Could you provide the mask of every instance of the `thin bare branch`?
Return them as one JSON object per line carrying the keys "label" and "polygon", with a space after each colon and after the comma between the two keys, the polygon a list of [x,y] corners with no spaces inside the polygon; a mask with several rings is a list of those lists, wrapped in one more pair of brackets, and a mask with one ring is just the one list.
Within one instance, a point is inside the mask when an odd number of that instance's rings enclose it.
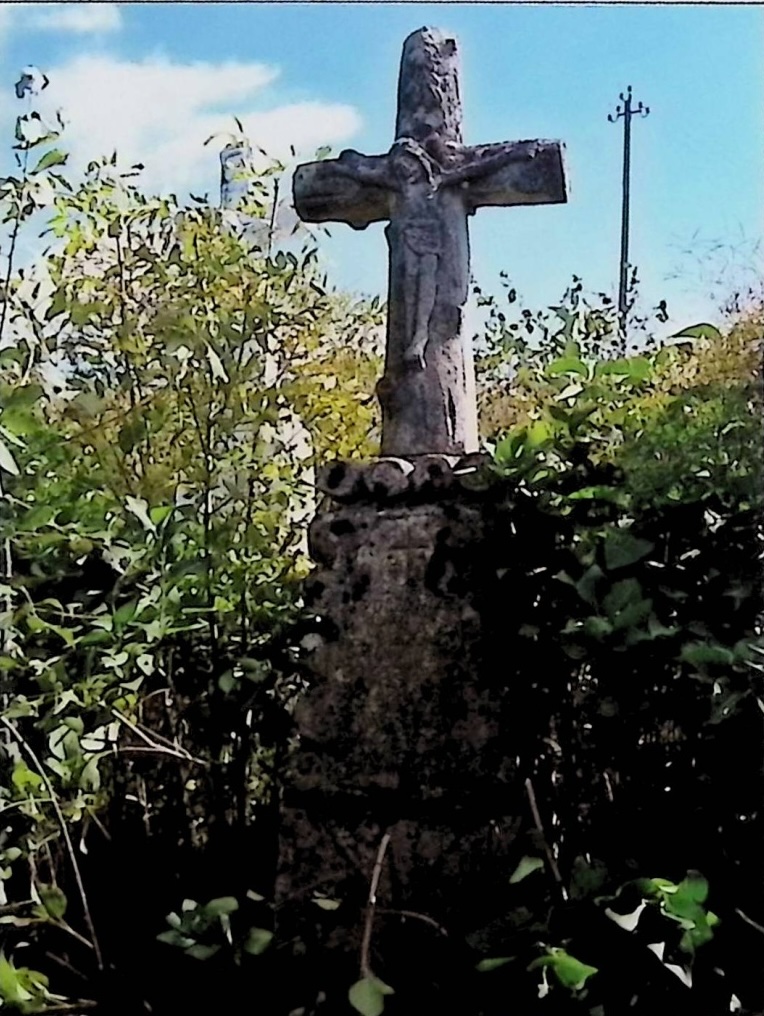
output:
{"label": "thin bare branch", "polygon": [[54,789],[46,773],[35,752],[7,718],[0,716],[0,721],[28,756],[42,780],[51,799],[51,803],[56,814],[73,871],[92,945],[99,970],[103,970],[103,960],[81,872],[66,821]]}
{"label": "thin bare branch", "polygon": [[735,912],[747,924],[764,935],[764,927],[752,919],[739,908],[735,908]]}
{"label": "thin bare branch", "polygon": [[369,962],[370,949],[376,905],[376,896],[385,855],[391,837],[387,831],[382,838],[375,862],[372,875],[364,924],[360,961],[361,976],[366,979],[373,976]]}
{"label": "thin bare branch", "polygon": [[563,899],[567,900],[568,896],[555,858],[546,837],[539,811],[532,782],[530,778],[525,779],[525,786],[535,826],[540,836],[543,847],[551,873],[558,885]]}
{"label": "thin bare branch", "polygon": [[431,926],[443,936],[448,936],[448,932],[445,928],[432,918],[427,915],[410,910],[400,909],[377,908],[377,913],[385,915],[396,916],[418,920]]}

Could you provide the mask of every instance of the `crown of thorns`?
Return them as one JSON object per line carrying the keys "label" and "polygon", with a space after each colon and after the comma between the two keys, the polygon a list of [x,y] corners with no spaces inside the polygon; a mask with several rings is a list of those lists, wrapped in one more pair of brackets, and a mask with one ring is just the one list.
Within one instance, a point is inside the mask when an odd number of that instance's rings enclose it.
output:
{"label": "crown of thorns", "polygon": [[418,163],[422,166],[430,182],[434,181],[436,171],[438,167],[436,162],[423,145],[411,138],[402,138],[395,141],[392,148],[392,154],[397,155],[409,155],[416,159]]}

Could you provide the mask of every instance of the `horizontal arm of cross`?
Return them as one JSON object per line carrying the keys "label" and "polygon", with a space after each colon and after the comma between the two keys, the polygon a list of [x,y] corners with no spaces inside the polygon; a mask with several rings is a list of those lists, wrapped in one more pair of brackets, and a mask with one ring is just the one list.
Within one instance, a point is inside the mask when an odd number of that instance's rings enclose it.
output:
{"label": "horizontal arm of cross", "polygon": [[564,146],[558,141],[530,141],[508,142],[462,148],[456,166],[447,172],[447,181],[462,184],[466,191],[468,204],[471,209],[490,205],[505,206],[531,204],[564,203],[567,199],[567,192],[564,159]]}
{"label": "horizontal arm of cross", "polygon": [[387,156],[366,156],[350,150],[342,153],[340,158],[305,164],[298,167],[293,177],[293,193],[295,208],[301,219],[310,222],[344,222],[359,230],[373,222],[389,219],[390,211],[392,182]]}

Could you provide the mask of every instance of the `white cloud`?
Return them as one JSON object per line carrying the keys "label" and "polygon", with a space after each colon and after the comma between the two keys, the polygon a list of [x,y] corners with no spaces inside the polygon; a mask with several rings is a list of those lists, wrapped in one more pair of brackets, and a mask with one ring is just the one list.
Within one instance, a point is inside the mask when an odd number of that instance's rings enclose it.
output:
{"label": "white cloud", "polygon": [[100,55],[83,55],[65,65],[49,68],[50,86],[42,95],[47,107],[61,108],[68,126],[61,144],[72,154],[73,168],[100,155],[109,155],[116,149],[123,166],[139,161],[147,167],[143,176],[147,187],[175,191],[179,197],[189,190],[209,190],[213,199],[217,194],[219,171],[217,153],[226,140],[204,147],[205,140],[212,134],[234,130],[233,115],[238,116],[251,140],[274,156],[286,156],[291,145],[310,156],[319,144],[335,144],[349,138],[360,126],[360,117],[352,106],[315,101],[289,104],[263,109],[255,105],[256,94],[276,79],[279,71],[263,64],[238,62],[181,64],[154,56],[137,63]]}
{"label": "white cloud", "polygon": [[34,7],[34,16],[29,26],[39,30],[52,30],[77,33],[105,32],[119,29],[122,25],[122,18],[119,6],[114,3],[85,3],[75,2],[71,2],[29,6]]}
{"label": "white cloud", "polygon": [[0,3],[0,44],[4,41],[12,25],[14,9],[8,4],[4,4]]}

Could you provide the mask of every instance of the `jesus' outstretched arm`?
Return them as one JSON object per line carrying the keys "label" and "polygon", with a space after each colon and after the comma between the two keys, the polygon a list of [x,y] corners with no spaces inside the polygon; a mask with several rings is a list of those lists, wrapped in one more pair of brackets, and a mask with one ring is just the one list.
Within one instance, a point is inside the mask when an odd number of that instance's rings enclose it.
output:
{"label": "jesus' outstretched arm", "polygon": [[498,151],[492,152],[483,150],[478,156],[457,167],[447,170],[443,175],[443,183],[448,186],[478,179],[487,176],[511,164],[534,154],[528,151],[525,143],[513,143],[500,146]]}
{"label": "jesus' outstretched arm", "polygon": [[359,182],[388,187],[394,187],[395,183],[393,179],[387,156],[366,156],[354,150],[343,150],[334,162],[334,170]]}

